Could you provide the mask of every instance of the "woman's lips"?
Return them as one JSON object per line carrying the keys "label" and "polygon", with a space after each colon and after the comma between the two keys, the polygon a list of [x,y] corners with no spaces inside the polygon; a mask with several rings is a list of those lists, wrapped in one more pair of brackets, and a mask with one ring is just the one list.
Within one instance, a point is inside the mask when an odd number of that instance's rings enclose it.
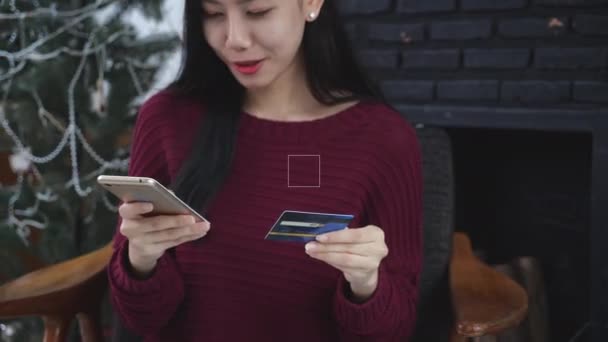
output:
{"label": "woman's lips", "polygon": [[233,62],[235,69],[241,73],[246,75],[250,75],[254,74],[258,72],[262,65],[264,60],[254,60],[256,61],[251,61]]}

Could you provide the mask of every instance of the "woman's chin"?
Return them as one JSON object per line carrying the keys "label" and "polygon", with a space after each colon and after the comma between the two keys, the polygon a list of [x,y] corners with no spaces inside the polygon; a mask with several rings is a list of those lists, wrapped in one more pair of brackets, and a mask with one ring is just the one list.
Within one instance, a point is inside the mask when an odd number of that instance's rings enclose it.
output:
{"label": "woman's chin", "polygon": [[242,86],[248,90],[256,90],[260,89],[265,88],[269,85],[269,82],[264,81],[263,79],[259,78],[255,77],[257,78],[237,78],[237,79]]}

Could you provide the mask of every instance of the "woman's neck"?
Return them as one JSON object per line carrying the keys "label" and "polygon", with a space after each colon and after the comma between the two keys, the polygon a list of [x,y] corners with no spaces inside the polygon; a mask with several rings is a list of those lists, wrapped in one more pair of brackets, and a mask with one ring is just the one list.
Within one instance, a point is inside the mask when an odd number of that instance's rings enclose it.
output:
{"label": "woman's neck", "polygon": [[307,83],[306,73],[301,58],[296,58],[291,66],[273,82],[265,88],[253,89],[247,91],[244,109],[247,112],[255,116],[278,121],[294,121],[309,120],[318,114],[319,109],[322,105],[315,99],[310,90]]}

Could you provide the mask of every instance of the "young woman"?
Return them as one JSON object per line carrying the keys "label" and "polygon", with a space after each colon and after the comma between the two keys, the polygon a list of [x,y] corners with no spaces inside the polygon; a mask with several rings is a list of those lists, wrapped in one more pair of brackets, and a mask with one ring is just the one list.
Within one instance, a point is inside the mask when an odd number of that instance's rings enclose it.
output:
{"label": "young woman", "polygon": [[[415,132],[396,111],[384,104],[356,64],[332,0],[186,0],[184,59],[181,75],[173,85],[149,99],[140,110],[133,138],[129,175],[152,177],[171,187],[177,195],[199,210],[211,223],[197,223],[189,216],[146,216],[151,204],[134,203],[122,204],[114,254],[108,269],[113,304],[125,325],[148,341],[406,341],[412,331],[416,317],[417,290],[421,259],[421,162]],[[284,210],[347,214],[355,215],[347,230],[323,234],[305,245],[265,240],[266,233]]]}

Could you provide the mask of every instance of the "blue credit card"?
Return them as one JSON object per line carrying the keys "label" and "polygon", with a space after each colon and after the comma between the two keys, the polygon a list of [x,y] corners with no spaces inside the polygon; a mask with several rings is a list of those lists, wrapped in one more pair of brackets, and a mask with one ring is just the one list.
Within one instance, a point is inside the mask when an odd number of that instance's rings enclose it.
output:
{"label": "blue credit card", "polygon": [[355,215],[341,214],[335,214],[308,212],[293,211],[285,210],[267,234],[265,238],[267,240],[283,241],[300,242],[305,243],[314,240],[317,235],[347,228]]}

